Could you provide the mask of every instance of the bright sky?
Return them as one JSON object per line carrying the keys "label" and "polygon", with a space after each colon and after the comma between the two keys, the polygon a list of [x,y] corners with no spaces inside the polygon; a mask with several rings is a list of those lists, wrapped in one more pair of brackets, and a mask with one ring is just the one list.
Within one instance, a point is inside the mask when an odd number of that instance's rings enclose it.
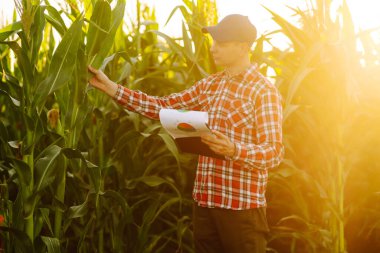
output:
{"label": "bright sky", "polygon": [[[275,24],[271,19],[271,15],[261,6],[265,6],[291,21],[296,21],[292,16],[293,11],[285,6],[298,7],[304,10],[309,0],[223,0],[217,0],[217,5],[220,19],[229,14],[236,13],[247,15],[253,24],[257,27],[259,35],[277,29]],[[355,25],[357,30],[363,30],[376,28],[380,28],[380,20],[379,15],[380,5],[380,1],[376,0],[346,0],[351,10]],[[182,0],[140,0],[140,1],[156,8],[156,12],[157,20],[160,25],[160,30],[165,33],[173,36],[180,35],[181,28],[180,15],[179,11],[175,17],[167,26],[163,26],[174,7],[181,4]],[[11,16],[14,8],[14,4],[13,0],[0,0],[0,26],[6,22],[5,20]],[[127,0],[127,14],[133,16],[134,14],[136,0]],[[373,35],[378,43],[380,41],[380,29]],[[62,0],[50,0],[51,3],[58,2],[65,2]],[[343,0],[336,0],[332,2],[336,5]]]}
{"label": "bright sky", "polygon": [[[307,9],[307,4],[310,4],[310,0],[231,0],[216,0],[220,19],[227,15],[235,13],[247,15],[253,24],[257,27],[259,35],[275,30],[277,27],[274,21],[272,21],[270,13],[262,6],[264,6],[292,22],[296,23],[296,19],[293,17],[294,11],[287,7],[288,6],[294,8]],[[350,8],[357,31],[369,29],[380,28],[380,1],[378,0],[346,0]],[[140,0],[150,6],[155,6],[157,18],[160,24],[164,24],[174,7],[181,4],[181,0]],[[180,34],[181,28],[181,22],[170,22],[166,27],[160,26],[161,30],[166,33],[172,35]],[[333,0],[332,10],[335,8],[344,0]],[[374,36],[377,42],[380,43],[380,29]],[[179,12],[177,17],[180,17]],[[132,10],[134,5],[132,4]]]}

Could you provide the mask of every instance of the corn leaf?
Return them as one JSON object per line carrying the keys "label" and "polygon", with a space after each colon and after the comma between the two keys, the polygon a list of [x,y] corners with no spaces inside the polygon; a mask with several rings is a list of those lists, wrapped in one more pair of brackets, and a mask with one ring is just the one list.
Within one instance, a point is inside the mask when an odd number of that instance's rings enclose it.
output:
{"label": "corn leaf", "polygon": [[61,151],[61,153],[65,155],[68,159],[80,159],[86,167],[85,167],[87,170],[90,176],[91,180],[95,187],[95,189],[99,189],[100,169],[95,165],[89,161],[85,159],[85,158],[81,152],[79,150],[70,148],[63,148]]}
{"label": "corn leaf", "polygon": [[102,45],[110,27],[111,21],[111,8],[108,2],[103,0],[100,0],[96,2],[89,27],[87,35],[87,53],[90,59],[91,58],[98,53]]}
{"label": "corn leaf", "polygon": [[82,17],[79,17],[72,25],[63,37],[61,42],[58,46],[53,56],[49,69],[48,76],[38,85],[35,96],[34,103],[40,113],[45,102],[47,96],[57,90],[65,86],[68,82],[72,76],[72,75],[77,57],[76,57],[81,36],[82,31],[83,21]]}
{"label": "corn leaf", "polygon": [[139,182],[141,182],[151,187],[155,187],[159,186],[163,184],[167,184],[168,185],[176,192],[179,197],[181,196],[181,194],[175,185],[171,182],[161,177],[157,176],[143,176],[145,177],[141,177],[133,179],[129,181],[128,180],[127,187],[129,189],[133,189],[136,187]]}
{"label": "corn leaf", "polygon": [[85,202],[81,204],[76,206],[72,206],[69,208],[68,215],[68,219],[79,218],[84,216],[88,213],[89,209],[88,202],[87,199]]}
{"label": "corn leaf", "polygon": [[130,223],[133,221],[132,211],[125,198],[118,192],[112,190],[108,190],[103,193],[101,193],[99,194],[105,198],[109,198],[113,200],[118,203],[123,210],[124,215],[126,215],[122,218],[125,219],[125,222]]}
{"label": "corn leaf", "polygon": [[46,23],[44,14],[45,8],[46,7],[39,6],[36,10],[34,16],[33,26],[31,28],[31,34],[33,37],[31,40],[30,45],[32,54],[31,57],[31,62],[34,66],[38,59],[38,55],[39,55],[42,42],[43,38],[43,34],[45,27],[45,23]]}
{"label": "corn leaf", "polygon": [[16,32],[22,29],[22,23],[19,21],[17,21],[1,29],[0,30],[0,41],[4,41],[5,40],[10,36]]}
{"label": "corn leaf", "polygon": [[[179,197],[172,197],[174,198],[170,198],[163,204],[161,204],[159,208],[154,213],[153,217],[148,217],[148,219],[144,221],[152,224],[157,218],[164,210],[172,205],[177,203],[181,203],[181,200],[183,200]],[[144,215],[144,219],[146,218]]]}
{"label": "corn leaf", "polygon": [[51,224],[49,217],[50,210],[47,208],[39,208],[39,210],[41,214],[43,220],[47,226],[49,230],[50,233],[53,234],[53,232]]}
{"label": "corn leaf", "polygon": [[282,29],[282,31],[292,42],[297,51],[300,50],[304,50],[307,48],[304,46],[308,45],[309,41],[308,37],[305,35],[304,31],[291,24],[291,23],[284,18],[277,14],[271,10],[265,7],[264,8],[269,12],[270,12],[273,17],[272,18]]}
{"label": "corn leaf", "polygon": [[177,147],[173,139],[167,134],[159,134],[159,135],[162,139],[166,145],[166,146],[173,155],[175,158],[177,162],[178,166],[180,166],[180,155]]}
{"label": "corn leaf", "polygon": [[28,164],[21,160],[15,158],[11,160],[13,160],[14,168],[17,174],[18,179],[20,183],[20,187],[23,188],[27,187],[30,184],[31,180],[31,173],[30,168]]}
{"label": "corn leaf", "polygon": [[52,145],[48,147],[42,152],[41,156],[42,157],[37,160],[35,165],[36,167],[36,179],[35,192],[39,192],[54,181],[56,173],[54,173],[55,166],[55,162],[61,151],[61,147],[60,147],[56,145]]}
{"label": "corn leaf", "polygon": [[83,230],[82,228],[80,239],[77,246],[77,251],[75,252],[86,252],[86,251],[82,249],[86,247],[85,243],[84,243],[89,236],[88,233],[91,235],[90,229],[92,228],[93,223],[95,223],[95,217],[93,216],[92,215],[86,224],[84,228]]}
{"label": "corn leaf", "polygon": [[32,252],[33,246],[31,241],[27,234],[23,231],[16,229],[8,227],[0,226],[0,231],[3,232],[9,233],[14,238],[13,242],[15,247],[15,251],[13,252],[24,253],[28,253]]}
{"label": "corn leaf", "polygon": [[160,177],[156,176],[149,176],[147,177],[143,177],[135,179],[132,180],[128,182],[127,187],[128,189],[132,189],[135,188],[138,182],[142,182],[151,187],[156,187],[162,184],[165,184],[169,182]]}
{"label": "corn leaf", "polygon": [[[19,67],[23,76],[24,80],[24,86],[27,86],[33,84],[34,77],[33,72],[34,68],[31,64],[28,57],[26,50],[24,50],[20,47],[18,43],[14,41],[9,41],[11,42],[0,42],[0,44],[7,44],[12,50],[15,54],[17,58],[18,67]],[[28,99],[30,98],[25,98]]]}
{"label": "corn leaf", "polygon": [[48,22],[58,31],[61,36],[65,36],[64,35],[67,30],[67,28],[60,14],[54,7],[50,6],[46,6],[46,11],[47,9],[48,14],[45,14],[45,17]]}
{"label": "corn leaf", "polygon": [[51,237],[41,236],[41,238],[44,243],[47,247],[47,253],[60,253],[60,244],[59,239]]}
{"label": "corn leaf", "polygon": [[103,41],[101,45],[100,49],[93,58],[90,63],[90,65],[96,68],[100,67],[103,61],[107,56],[114,42],[115,35],[119,27],[123,20],[124,13],[125,7],[125,0],[119,0],[116,5],[112,12],[112,16],[111,23],[108,34],[103,38],[99,38]]}
{"label": "corn leaf", "polygon": [[0,90],[0,95],[2,94],[11,101],[14,106],[19,107],[20,105],[20,101],[14,98],[5,91],[1,89]]}

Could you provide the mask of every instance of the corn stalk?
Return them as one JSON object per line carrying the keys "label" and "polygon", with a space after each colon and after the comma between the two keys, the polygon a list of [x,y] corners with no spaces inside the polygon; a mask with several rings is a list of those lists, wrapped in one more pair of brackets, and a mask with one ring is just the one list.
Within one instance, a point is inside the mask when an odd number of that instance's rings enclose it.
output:
{"label": "corn stalk", "polygon": [[348,171],[345,142],[349,137],[345,130],[349,124],[349,116],[355,104],[355,95],[349,92],[357,86],[357,80],[352,74],[359,69],[359,59],[357,51],[353,24],[347,5],[344,0],[335,20],[331,19],[330,12],[331,1],[322,0],[310,3],[311,9],[304,11],[293,9],[300,19],[301,28],[294,25],[269,9],[274,21],[281,27],[281,32],[287,36],[292,43],[292,51],[287,52],[273,51],[270,57],[276,60],[272,62],[272,67],[277,73],[277,83],[284,97],[285,132],[294,133],[297,128],[297,135],[285,135],[288,156],[283,165],[284,170],[272,180],[281,180],[276,185],[283,181],[283,177],[302,179],[302,187],[314,201],[309,201],[302,195],[296,194],[290,180],[285,180],[282,185],[290,190],[295,206],[291,207],[291,215],[281,218],[278,223],[279,229],[278,238],[286,237],[287,233],[279,227],[284,226],[294,232],[297,236],[287,234],[292,238],[291,251],[326,252],[343,253],[347,251],[347,247],[345,235],[345,225],[347,221],[345,205],[345,190]]}
{"label": "corn stalk", "polygon": [[[17,22],[1,31],[2,44],[9,46],[17,57],[17,65],[22,75],[14,77],[20,81],[20,88],[9,89],[10,93],[14,93],[14,89],[19,89],[23,92],[14,99],[7,91],[3,91],[15,104],[20,113],[25,131],[24,139],[13,141],[20,154],[20,158],[12,158],[13,167],[19,180],[20,193],[13,209],[20,215],[15,217],[15,228],[26,233],[32,245],[39,234],[43,225],[34,221],[41,215],[36,213],[39,209],[39,204],[44,195],[44,190],[53,182],[54,202],[65,203],[66,177],[70,158],[80,158],[85,161],[84,157],[75,152],[87,116],[91,108],[86,97],[87,73],[86,46],[84,42],[85,35],[83,31],[85,18],[81,15],[71,17],[73,21],[70,27],[66,28],[59,12],[50,6],[39,5],[30,1],[17,2],[19,13],[21,17],[21,22]],[[92,43],[88,46],[90,54],[94,59],[94,66],[99,67],[102,59],[107,55],[112,46],[114,34],[122,20],[125,2],[121,0],[116,7],[114,12],[106,18],[112,21],[112,26],[105,30],[106,36],[92,38],[90,34],[98,34],[92,27],[89,37]],[[58,238],[62,238],[62,225],[63,209],[55,208],[54,231],[50,229],[54,238],[41,237],[49,248],[49,240],[53,241],[54,245],[59,247]],[[40,53],[43,39],[49,41],[48,57],[47,61],[38,57]],[[50,51],[54,46],[55,39],[51,34],[54,27],[62,37],[60,42],[54,52]],[[7,76],[7,82],[10,82],[12,73],[3,67]],[[40,141],[49,136],[53,136],[48,143]],[[96,21],[90,21],[98,30],[103,28],[96,25]],[[18,32],[16,41],[12,41],[12,35]],[[95,44],[101,42],[97,50],[91,47]],[[50,223],[45,213],[45,222],[51,228]],[[105,4],[109,6],[106,1],[99,1],[95,4]],[[46,33],[50,33],[50,37],[44,37]],[[16,248],[23,246],[15,244]],[[24,217],[18,221],[21,215]]]}

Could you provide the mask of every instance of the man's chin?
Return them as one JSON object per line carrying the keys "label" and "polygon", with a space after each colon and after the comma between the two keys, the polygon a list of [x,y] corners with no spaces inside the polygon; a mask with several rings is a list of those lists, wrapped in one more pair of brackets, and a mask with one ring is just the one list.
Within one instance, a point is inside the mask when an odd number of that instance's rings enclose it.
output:
{"label": "man's chin", "polygon": [[221,61],[219,59],[215,59],[214,57],[214,61],[215,65],[222,67],[225,67],[225,64]]}

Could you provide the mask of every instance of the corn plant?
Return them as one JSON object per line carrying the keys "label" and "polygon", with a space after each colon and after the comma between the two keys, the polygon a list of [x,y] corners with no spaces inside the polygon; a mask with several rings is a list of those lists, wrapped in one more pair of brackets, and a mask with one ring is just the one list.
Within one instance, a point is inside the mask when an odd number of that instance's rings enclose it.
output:
{"label": "corn plant", "polygon": [[[81,159],[81,168],[88,168],[86,160],[76,148],[86,119],[91,109],[85,92],[87,83],[87,65],[91,64],[98,68],[111,48],[114,36],[123,16],[125,3],[120,0],[112,12],[107,1],[96,1],[92,18],[88,22],[90,23],[87,34],[84,33],[85,19],[81,13],[76,16],[68,15],[72,22],[71,26],[67,28],[59,12],[51,6],[40,5],[31,1],[15,2],[22,22],[16,22],[2,31],[2,44],[8,46],[5,50],[12,50],[17,59],[17,66],[2,60],[2,66],[6,87],[2,92],[11,100],[8,106],[14,106],[14,111],[18,112],[13,122],[21,125],[21,132],[14,136],[8,134],[2,135],[3,143],[12,142],[11,149],[5,155],[7,159],[6,167],[15,177],[10,179],[17,184],[19,191],[12,207],[12,234],[22,239],[24,243],[9,244],[17,251],[23,248],[39,250],[42,246],[41,239],[47,246],[49,251],[60,249],[59,239],[63,237],[62,228],[66,186],[66,176],[69,170],[69,159]],[[91,166],[89,170],[96,194],[99,194],[97,172],[102,168]],[[54,51],[55,41],[53,29],[60,34],[61,40]],[[54,208],[48,208],[41,206],[45,198],[49,199]],[[49,229],[48,236],[41,234],[44,225]],[[41,51],[44,39],[49,48]],[[55,212],[53,226],[50,220],[51,212]],[[104,18],[99,21],[100,12],[106,12]],[[15,66],[20,70],[12,73]],[[83,41],[87,37],[87,44]]]}
{"label": "corn plant", "polygon": [[[138,23],[137,33],[126,34],[134,39],[125,47],[120,41],[127,41],[118,25],[123,15],[124,2],[120,0],[112,11],[108,2],[99,0],[93,3],[85,14],[79,14],[80,4],[75,1],[70,1],[70,9],[59,12],[49,5],[45,6],[19,2],[19,12],[22,20],[11,25],[2,31],[3,44],[7,54],[11,48],[19,61],[16,65],[6,58],[2,61],[6,87],[3,93],[9,115],[13,106],[20,110],[28,108],[30,123],[35,126],[24,130],[35,153],[26,157],[20,141],[24,133],[6,132],[17,128],[11,125],[4,125],[1,140],[6,146],[2,151],[5,162],[2,166],[7,172],[18,171],[9,179],[18,183],[25,168],[32,172],[34,163],[39,170],[37,176],[40,187],[35,199],[18,193],[18,198],[31,199],[32,208],[24,204],[23,199],[14,202],[10,209],[18,211],[18,216],[13,215],[13,221],[22,221],[23,214],[20,210],[30,208],[25,235],[23,223],[15,231],[7,231],[11,237],[10,246],[14,240],[23,241],[15,246],[14,250],[33,248],[39,252],[44,246],[50,250],[62,250],[84,252],[95,250],[101,252],[110,250],[123,252],[125,248],[138,252],[164,251],[169,248],[191,251],[191,240],[185,238],[191,238],[189,216],[183,213],[184,207],[188,213],[192,205],[183,198],[184,190],[191,190],[182,164],[194,160],[180,156],[173,142],[166,133],[158,133],[159,127],[157,123],[146,129],[140,127],[120,134],[120,139],[129,141],[134,149],[132,157],[124,166],[129,172],[117,188],[112,187],[106,182],[113,173],[125,174],[112,164],[126,158],[106,154],[115,149],[117,154],[125,150],[116,139],[110,143],[108,133],[113,126],[108,117],[119,113],[110,111],[116,109],[104,96],[87,89],[87,64],[103,68],[116,81],[130,80],[139,88],[141,83],[148,87],[154,81],[169,84],[173,90],[183,89],[176,80],[172,73],[179,73],[188,80],[191,75],[185,72],[188,67],[178,57],[180,51],[172,51],[157,40],[157,27],[147,22],[154,21],[154,12],[147,9],[140,13],[142,20],[147,19],[146,23]],[[40,57],[34,56],[36,63],[31,64],[27,53],[21,54],[28,48],[11,41],[24,39],[20,34],[36,30],[23,27],[34,17],[41,23],[33,22],[31,26],[40,24],[36,38],[31,38],[31,43],[40,42],[34,48],[45,48],[38,52]],[[162,188],[162,193],[157,196],[151,192],[141,192],[139,181],[149,186]],[[122,187],[137,192],[129,197],[130,206],[119,191]],[[16,92],[23,89],[35,96],[23,104],[19,103],[26,97]],[[125,48],[125,52],[118,52],[105,59],[112,46],[120,50]],[[145,144],[147,139],[155,141],[150,152],[146,153],[147,148]],[[122,243],[125,229],[133,240]],[[67,28],[61,14],[72,20],[71,26]],[[52,31],[58,31],[60,38],[59,44]],[[39,16],[26,8],[39,9]],[[38,208],[49,201],[51,208]],[[25,115],[21,113],[9,122],[20,122],[16,117]],[[139,212],[147,210],[141,222]],[[32,65],[39,66],[33,72],[28,69]],[[140,26],[146,25],[146,30],[140,34]],[[112,42],[115,36],[122,39],[117,43]],[[166,230],[162,234],[153,225]],[[97,245],[92,244],[91,238],[97,238]],[[161,56],[169,58],[160,63]],[[19,154],[20,158],[12,158],[15,153]],[[171,68],[180,62],[179,68]],[[22,189],[23,181],[17,188]],[[170,191],[165,190],[165,186],[169,186]],[[174,185],[177,180],[180,188]],[[135,176],[132,171],[139,171]],[[35,224],[36,218],[41,223]],[[167,175],[171,172],[173,179]],[[121,71],[116,69],[121,66]]]}
{"label": "corn plant", "polygon": [[[217,23],[216,1],[185,1],[168,16],[168,23],[175,12],[182,13],[182,37],[172,38],[161,32],[154,9],[136,2],[137,20],[123,21],[125,1],[85,0],[70,0],[59,11],[46,2],[26,0],[16,2],[19,18],[0,30],[0,58],[2,75],[0,88],[0,247],[10,252],[193,252],[191,225],[191,194],[196,157],[179,153],[174,143],[157,122],[124,110],[103,94],[88,87],[87,64],[101,69],[114,81],[133,89],[138,89],[153,95],[164,95],[182,90],[217,69],[209,52],[210,38],[201,33],[200,27]],[[291,49],[264,51],[264,43],[270,43],[270,33],[257,39],[252,57],[265,75],[270,67],[276,71],[275,79],[284,99],[284,135],[287,157],[279,170],[272,171],[268,191],[268,216],[272,229],[269,248],[272,252],[377,252],[380,246],[378,238],[380,206],[372,203],[378,203],[378,168],[376,147],[380,142],[375,126],[379,121],[378,101],[378,48],[369,37],[370,32],[355,34],[347,6],[343,4],[337,19],[330,19],[330,1],[320,0],[307,11],[293,10],[300,19],[301,27],[295,26],[269,10],[285,35],[292,41]],[[361,40],[364,50],[360,55],[356,50],[357,39]]]}
{"label": "corn plant", "polygon": [[[151,252],[182,251],[191,252],[192,248],[189,213],[191,209],[190,195],[194,172],[187,169],[189,163],[194,165],[194,157],[187,157],[179,154],[174,143],[167,134],[163,132],[158,123],[124,111],[115,112],[116,108],[106,100],[102,100],[99,105],[105,105],[97,110],[96,121],[106,123],[107,115],[115,120],[112,129],[110,125],[101,131],[106,136],[104,145],[112,155],[111,159],[115,165],[110,167],[108,171],[116,171],[120,177],[116,179],[118,187],[122,188],[132,212],[132,223],[124,224],[127,239],[124,243],[124,249],[134,252]],[[191,67],[184,64],[178,56],[178,52],[169,50],[172,45],[167,46],[158,40],[156,36],[152,36],[156,28],[154,12],[145,7],[140,12],[139,23],[131,25],[139,28],[125,35],[118,34],[120,39],[116,46],[118,49],[123,48],[121,41],[127,42],[125,52],[119,52],[106,59],[104,67],[106,72],[112,79],[120,83],[124,83],[131,88],[137,88],[149,93],[157,95],[179,90],[191,84],[176,80],[177,73],[187,78],[186,69]],[[165,91],[157,89],[157,82],[165,87]],[[179,63],[178,67],[172,68]]]}
{"label": "corn plant", "polygon": [[[273,227],[274,233],[271,243],[272,247],[282,249],[287,248],[291,252],[346,252],[348,243],[346,235],[350,218],[347,197],[349,177],[356,173],[354,163],[349,154],[353,151],[363,154],[348,143],[358,131],[353,127],[363,114],[358,108],[359,103],[363,102],[368,98],[359,96],[360,85],[362,81],[359,77],[362,70],[360,63],[361,58],[357,50],[357,41],[350,13],[344,0],[336,19],[332,19],[330,15],[331,1],[317,1],[306,11],[294,10],[300,21],[301,27],[295,26],[274,12],[267,10],[273,15],[273,19],[281,28],[281,32],[287,36],[292,43],[292,50],[287,51],[273,50],[267,54],[277,75],[276,82],[284,98],[284,128],[287,156],[279,172],[272,175],[269,189],[273,189],[270,201],[270,213],[276,222]],[[284,211],[274,212],[279,209],[288,210],[286,216]],[[375,144],[374,140],[366,139],[370,143]],[[280,195],[283,200],[277,200]]]}

